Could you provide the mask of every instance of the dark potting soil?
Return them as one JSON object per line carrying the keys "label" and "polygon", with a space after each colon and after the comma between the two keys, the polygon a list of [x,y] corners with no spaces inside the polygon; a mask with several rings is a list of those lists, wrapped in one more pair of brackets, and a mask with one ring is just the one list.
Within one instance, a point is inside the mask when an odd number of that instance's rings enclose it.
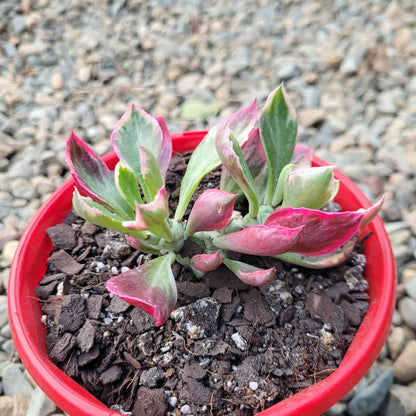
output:
{"label": "dark potting soil", "polygon": [[[189,415],[252,415],[330,375],[339,365],[368,307],[367,283],[364,278],[365,257],[358,248],[344,265],[325,270],[311,270],[293,266],[271,258],[249,258],[243,255],[241,259],[264,268],[276,267],[279,277],[271,284],[262,288],[254,288],[243,283],[223,266],[198,280],[190,271],[175,263],[173,268],[178,288],[178,308],[163,326],[156,328],[152,317],[106,291],[105,282],[113,275],[141,264],[148,257],[132,249],[120,234],[100,228],[70,213],[63,222],[47,230],[54,247],[47,265],[47,271],[36,292],[41,302],[47,331],[46,341],[51,359],[64,371],[109,407],[122,413],[138,416]],[[166,183],[173,205],[178,196],[178,184],[186,166],[186,157],[176,156]],[[203,182],[204,188],[217,186],[218,172]],[[199,249],[187,243],[183,255],[191,255]]]}

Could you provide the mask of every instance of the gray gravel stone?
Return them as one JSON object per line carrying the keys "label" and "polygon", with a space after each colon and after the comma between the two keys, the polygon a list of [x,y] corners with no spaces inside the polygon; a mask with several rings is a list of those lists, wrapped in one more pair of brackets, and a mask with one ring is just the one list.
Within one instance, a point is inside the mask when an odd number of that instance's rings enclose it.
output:
{"label": "gray gravel stone", "polygon": [[405,386],[397,384],[393,384],[391,388],[388,400],[386,405],[381,412],[381,416],[411,416],[416,414],[416,386]]}
{"label": "gray gravel stone", "polygon": [[41,416],[48,415],[56,410],[56,406],[43,392],[39,387],[36,387],[32,395],[26,415],[27,416]]}
{"label": "gray gravel stone", "polygon": [[358,416],[371,414],[378,410],[387,395],[394,378],[394,374],[393,369],[390,368],[368,386],[359,393],[348,403],[347,407],[348,411],[351,416]]}
{"label": "gray gravel stone", "polygon": [[140,377],[140,384],[150,388],[153,388],[157,386],[160,381],[164,378],[164,371],[156,367],[153,367],[148,370],[144,370],[141,374]]}
{"label": "gray gravel stone", "polygon": [[401,382],[408,383],[416,380],[416,340],[411,340],[407,342],[405,347],[401,353],[397,358],[393,366],[396,378]]}
{"label": "gray gravel stone", "polygon": [[405,283],[404,284],[405,290],[407,294],[410,298],[416,302],[416,278],[415,278],[411,280],[410,280]]}
{"label": "gray gravel stone", "polygon": [[406,296],[399,300],[398,307],[401,316],[403,320],[408,326],[414,330],[416,330],[416,301],[409,297]]}
{"label": "gray gravel stone", "polygon": [[19,393],[24,393],[30,397],[34,390],[30,383],[24,375],[19,365],[18,364],[10,363],[4,369],[2,373],[2,378],[4,393],[9,396]]}

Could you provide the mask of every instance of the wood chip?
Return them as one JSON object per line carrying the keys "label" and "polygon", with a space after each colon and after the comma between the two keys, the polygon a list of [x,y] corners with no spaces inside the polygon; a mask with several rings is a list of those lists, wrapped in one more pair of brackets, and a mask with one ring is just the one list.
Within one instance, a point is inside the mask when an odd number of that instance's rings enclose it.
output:
{"label": "wood chip", "polygon": [[61,250],[53,253],[50,257],[49,262],[60,271],[69,275],[75,275],[79,273],[84,267],[84,265],[77,262],[65,251],[61,249]]}

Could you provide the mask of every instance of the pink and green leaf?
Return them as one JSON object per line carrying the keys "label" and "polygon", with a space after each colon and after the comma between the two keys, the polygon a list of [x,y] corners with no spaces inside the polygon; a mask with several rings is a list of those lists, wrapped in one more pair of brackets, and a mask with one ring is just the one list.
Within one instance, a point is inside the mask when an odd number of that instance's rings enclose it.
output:
{"label": "pink and green leaf", "polygon": [[138,179],[142,177],[140,150],[141,145],[152,151],[156,159],[158,159],[165,136],[158,121],[135,104],[133,102],[126,112],[118,122],[111,135],[112,146],[120,160],[129,167],[135,174]]}
{"label": "pink and green leaf", "polygon": [[189,216],[186,231],[187,236],[190,236],[199,231],[205,231],[220,230],[227,226],[231,219],[235,200],[237,196],[236,194],[232,194],[218,189],[207,189],[196,200]]}
{"label": "pink and green leaf", "polygon": [[226,266],[241,280],[245,283],[254,286],[260,287],[268,284],[272,282],[276,277],[276,269],[273,267],[269,269],[262,269],[242,262],[224,258],[223,261]]}
{"label": "pink and green leaf", "polygon": [[89,197],[82,196],[76,188],[74,191],[72,203],[74,209],[81,217],[90,222],[100,226],[113,229],[122,233],[127,233],[142,238],[147,238],[146,234],[140,231],[134,231],[129,229],[123,225],[123,219],[117,214],[109,210],[103,205]]}
{"label": "pink and green leaf", "polygon": [[107,281],[106,286],[107,290],[135,306],[140,308],[154,317],[156,321],[155,325],[159,326],[165,323],[176,306],[177,298],[177,292],[175,280],[171,268],[176,256],[172,252],[163,256],[153,259],[134,269],[113,277]]}
{"label": "pink and green leaf", "polygon": [[[259,175],[266,165],[266,161],[263,147],[260,136],[259,127],[250,132],[248,140],[245,143],[241,148],[243,157],[246,162],[251,174],[254,179]],[[238,187],[229,171],[224,166],[221,176],[220,188],[228,192],[237,192]]]}
{"label": "pink and green leaf", "polygon": [[334,190],[337,189],[332,166],[325,166],[321,167],[315,167],[298,169],[294,169],[288,173],[285,179],[283,187],[283,197],[282,206],[299,207],[304,207],[314,209],[319,209],[326,205],[334,196]]}
{"label": "pink and green leaf", "polygon": [[146,236],[148,238],[136,238],[131,235],[127,234],[125,234],[125,238],[127,243],[132,247],[135,249],[144,253],[159,255],[161,254],[160,249],[161,248],[154,244],[153,243],[148,241],[152,239],[150,238],[152,237]]}
{"label": "pink and green leaf", "polygon": [[170,162],[172,155],[172,139],[168,129],[165,121],[163,117],[157,117],[156,119],[161,129],[162,133],[162,141],[161,148],[158,159],[158,163],[163,181],[164,183],[165,178]]}
{"label": "pink and green leaf", "polygon": [[278,225],[253,225],[239,231],[214,238],[213,244],[220,249],[238,252],[246,254],[264,256],[272,256],[284,253],[293,250],[296,246],[300,237],[303,227],[290,228]]}
{"label": "pink and green leaf", "polygon": [[135,219],[131,221],[125,221],[121,224],[130,230],[137,230],[142,231],[147,230],[169,242],[173,242],[173,236],[167,220],[169,215],[168,198],[167,193],[163,185],[163,187],[159,189],[153,201],[146,204],[136,204],[136,210]]}
{"label": "pink and green leaf", "polygon": [[200,254],[194,255],[191,259],[191,265],[199,271],[203,272],[207,272],[215,270],[220,266],[222,262],[222,258],[220,254],[220,250],[218,250],[214,253],[210,254]]}
{"label": "pink and green leaf", "polygon": [[294,151],[297,129],[296,114],[286,95],[283,85],[280,85],[276,90],[269,95],[260,118],[260,133],[267,162],[268,178],[264,204],[270,204],[273,197],[281,170],[290,162]]}
{"label": "pink and green leaf", "polygon": [[68,167],[80,192],[105,205],[119,214],[123,216],[130,216],[132,213],[132,209],[119,193],[114,181],[114,174],[108,168],[101,158],[81,139],[71,130],[70,135],[66,143],[65,156]]}
{"label": "pink and green leaf", "polygon": [[343,211],[345,212],[326,212],[305,208],[297,208],[285,207],[277,210],[270,215],[265,222],[265,225],[276,225],[296,229],[302,227],[299,239],[294,247],[288,251],[316,256],[330,253],[351,239],[358,231],[365,214],[362,212]]}
{"label": "pink and green leaf", "polygon": [[181,183],[180,196],[179,202],[175,214],[175,219],[179,221],[182,219],[193,194],[203,177],[222,164],[215,147],[215,139],[219,128],[226,123],[239,144],[243,144],[248,138],[249,133],[253,128],[256,121],[257,113],[257,103],[255,100],[251,105],[229,116],[228,118],[212,127],[194,151],[189,161],[187,169]]}
{"label": "pink and green leaf", "polygon": [[241,149],[239,145],[232,135],[227,125],[225,125],[217,131],[218,132],[215,143],[216,148],[224,167],[226,168],[237,184],[241,189],[246,197],[249,204],[249,210],[250,216],[254,218],[257,216],[259,205],[255,184],[246,162],[243,157]]}
{"label": "pink and green leaf", "polygon": [[354,237],[341,246],[330,253],[316,256],[310,255],[306,255],[292,252],[284,253],[275,257],[287,262],[293,264],[308,268],[317,269],[322,269],[334,267],[345,262],[350,256],[353,251],[357,241],[357,237],[355,235]]}

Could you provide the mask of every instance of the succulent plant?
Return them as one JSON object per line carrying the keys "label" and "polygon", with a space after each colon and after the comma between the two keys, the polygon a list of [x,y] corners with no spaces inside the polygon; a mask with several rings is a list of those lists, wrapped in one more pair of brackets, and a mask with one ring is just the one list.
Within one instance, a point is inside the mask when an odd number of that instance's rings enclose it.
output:
{"label": "succulent plant", "polygon": [[[260,115],[257,127],[257,101],[213,126],[193,152],[181,183],[179,202],[173,218],[169,217],[168,195],[165,186],[165,178],[172,154],[172,140],[163,118],[154,118],[132,103],[116,126],[111,136],[112,146],[119,159],[114,171],[110,171],[101,158],[71,130],[66,147],[66,159],[76,185],[73,197],[73,206],[76,212],[87,221],[124,233],[129,244],[144,253],[149,253],[151,259],[138,267],[110,278],[107,283],[107,290],[154,316],[157,325],[162,325],[175,308],[177,297],[176,285],[171,266],[176,261],[190,268],[199,277],[223,264],[241,280],[251,285],[260,286],[270,283],[276,276],[276,268],[265,270],[236,260],[228,253],[235,252],[259,256],[272,256],[305,267],[321,268],[333,266],[346,260],[354,247],[358,230],[376,216],[382,205],[382,198],[370,208],[353,211],[329,212],[320,210],[335,198],[339,187],[331,166],[311,167],[312,151],[307,147],[295,144],[297,129],[296,116],[282,85],[270,94]],[[198,196],[187,219],[185,214],[192,197],[203,177],[223,165],[219,189],[207,189]],[[188,238],[201,247],[201,253],[186,259],[180,252]],[[247,202],[247,213],[234,210],[235,200],[244,198]]]}

